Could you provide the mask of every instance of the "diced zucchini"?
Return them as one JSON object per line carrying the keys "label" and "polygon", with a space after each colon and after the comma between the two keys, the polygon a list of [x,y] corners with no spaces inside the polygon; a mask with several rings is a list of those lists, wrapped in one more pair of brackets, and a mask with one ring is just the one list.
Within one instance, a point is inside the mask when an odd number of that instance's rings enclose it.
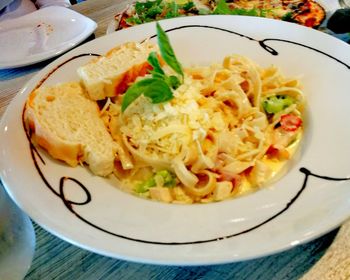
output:
{"label": "diced zucchini", "polygon": [[268,97],[263,100],[262,105],[265,111],[270,114],[274,114],[279,112],[288,107],[294,103],[295,103],[295,100],[291,97],[287,95],[274,95]]}

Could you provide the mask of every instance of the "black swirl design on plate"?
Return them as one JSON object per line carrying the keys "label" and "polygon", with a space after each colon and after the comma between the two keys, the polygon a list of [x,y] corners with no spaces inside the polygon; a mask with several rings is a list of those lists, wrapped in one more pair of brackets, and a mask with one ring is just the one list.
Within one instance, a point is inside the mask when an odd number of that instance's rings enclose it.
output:
{"label": "black swirl design on plate", "polygon": [[[265,225],[287,211],[300,196],[307,186],[308,181],[311,176],[322,180],[333,181],[350,181],[350,177],[338,178],[320,175],[313,173],[308,169],[304,167],[300,168],[299,170],[304,176],[301,186],[297,192],[281,210],[257,224],[245,230],[225,236],[220,236],[215,238],[199,240],[178,242],[161,242],[157,241],[140,239],[127,236],[112,232],[90,221],[82,216],[76,211],[74,206],[84,206],[92,201],[92,197],[87,187],[80,181],[72,177],[62,176],[59,182],[58,191],[51,185],[40,168],[39,161],[44,165],[46,164],[37,149],[32,143],[30,131],[26,127],[23,114],[22,116],[23,126],[26,132],[32,159],[37,170],[44,183],[52,193],[61,199],[66,208],[80,220],[94,228],[113,236],[127,240],[149,244],[158,245],[187,245],[214,242],[242,235],[255,230]],[[213,29],[229,33],[256,42],[265,50],[272,55],[278,55],[278,52],[273,48],[267,45],[266,42],[275,41],[294,45],[309,49],[327,57],[343,65],[350,70],[350,66],[337,58],[313,47],[297,42],[275,38],[271,38],[259,40],[253,38],[237,32],[217,27],[201,25],[186,25],[166,30],[166,32],[170,32],[187,28],[200,28]],[[66,197],[65,192],[66,182],[73,183],[83,191],[85,195],[85,200],[81,201],[74,201]],[[39,88],[45,81],[50,76],[62,66],[73,60],[83,56],[99,56],[101,55],[88,53],[90,54],[81,54],[73,57],[62,63],[46,75],[37,85],[35,89]],[[157,37],[154,34],[151,38]]]}
{"label": "black swirl design on plate", "polygon": [[[328,57],[343,65],[349,69],[350,69],[350,65],[349,65],[337,58],[333,56],[328,54],[325,52],[311,46],[306,45],[301,43],[289,40],[274,38],[268,38],[261,40],[255,39],[249,36],[230,30],[218,27],[202,25],[185,25],[166,30],[167,33],[170,32],[183,29],[190,28],[197,28],[212,29],[225,32],[253,41],[257,42],[261,47],[272,55],[276,56],[278,53],[275,49],[270,46],[266,44],[266,42],[271,41],[275,41],[284,43],[291,44],[312,50],[313,51]],[[158,35],[154,35],[149,38],[154,38]]]}

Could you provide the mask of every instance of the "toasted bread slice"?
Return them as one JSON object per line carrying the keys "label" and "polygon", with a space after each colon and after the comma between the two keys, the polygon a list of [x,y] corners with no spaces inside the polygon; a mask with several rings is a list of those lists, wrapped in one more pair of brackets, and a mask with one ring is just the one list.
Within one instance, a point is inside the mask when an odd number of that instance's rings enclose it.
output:
{"label": "toasted bread slice", "polygon": [[116,145],[99,115],[99,108],[96,102],[89,99],[82,86],[77,82],[70,82],[47,87],[41,87],[31,93],[27,101],[25,111],[25,121],[32,134],[32,138],[37,144],[45,149],[53,157],[67,163],[71,166],[75,166],[80,162],[84,162],[88,164],[92,172],[97,175],[104,176],[108,175],[113,172],[116,149]]}
{"label": "toasted bread slice", "polygon": [[142,43],[130,42],[121,45],[112,49],[105,55],[94,59],[87,64],[78,68],[77,72],[83,83],[91,99],[96,100],[101,100],[107,97],[112,97],[122,93],[127,89],[130,83],[134,82],[137,77],[145,75],[153,67],[146,61],[150,52],[154,51],[158,53],[158,46],[148,41]]}

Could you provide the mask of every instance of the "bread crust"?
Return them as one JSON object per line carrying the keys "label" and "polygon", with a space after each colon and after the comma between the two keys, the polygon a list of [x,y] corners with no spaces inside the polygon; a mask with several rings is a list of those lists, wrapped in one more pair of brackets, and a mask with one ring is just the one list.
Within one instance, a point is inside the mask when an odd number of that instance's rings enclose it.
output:
{"label": "bread crust", "polygon": [[[104,81],[96,82],[95,80],[92,85],[86,72],[86,66],[89,67],[93,66],[94,64],[98,64],[100,60],[105,59],[109,59],[117,54],[122,48],[129,49],[133,51],[137,50],[137,44],[134,42],[127,42],[108,51],[105,55],[101,57],[95,58],[88,63],[84,66],[78,68],[78,73],[89,95],[92,100],[102,100],[108,97],[112,97],[117,96],[124,93],[131,84],[139,77],[145,76],[149,71],[153,69],[151,65],[147,62],[147,55],[144,60],[129,66],[125,71],[121,71],[117,72],[113,78],[110,77]],[[161,65],[164,64],[162,60],[159,55]],[[147,50],[146,46],[144,50]]]}
{"label": "bread crust", "polygon": [[147,62],[143,62],[143,63],[136,65],[131,66],[128,70],[118,75],[112,86],[111,90],[107,88],[106,92],[113,93],[113,95],[107,97],[111,97],[116,96],[125,92],[129,86],[129,85],[135,81],[137,77],[141,77],[146,75],[148,72],[148,70],[152,70],[152,66]]}
{"label": "bread crust", "polygon": [[37,93],[37,91],[33,91],[29,96],[27,102],[25,106],[24,117],[26,128],[28,129],[31,136],[31,140],[43,148],[54,158],[65,162],[73,167],[77,166],[83,154],[83,149],[81,144],[77,143],[67,142],[60,139],[56,136],[50,131],[42,127],[40,120],[35,111],[33,103]]}
{"label": "bread crust", "polygon": [[54,158],[62,161],[73,167],[77,166],[80,163],[86,163],[94,175],[107,176],[113,172],[114,168],[114,162],[117,148],[116,144],[99,115],[100,110],[96,102],[88,99],[87,95],[83,88],[79,82],[69,82],[47,87],[43,86],[31,92],[27,99],[24,111],[24,122],[32,142],[46,150],[49,155]]}

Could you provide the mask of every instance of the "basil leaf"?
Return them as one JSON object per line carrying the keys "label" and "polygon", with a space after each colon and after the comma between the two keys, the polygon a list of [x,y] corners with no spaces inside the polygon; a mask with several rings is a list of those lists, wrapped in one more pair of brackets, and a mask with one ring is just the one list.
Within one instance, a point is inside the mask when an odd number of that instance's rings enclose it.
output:
{"label": "basil leaf", "polygon": [[146,14],[145,14],[147,18],[155,19],[157,15],[161,14],[162,12],[162,8],[158,6],[154,7],[152,7],[148,10]]}
{"label": "basil leaf", "polygon": [[227,15],[231,14],[231,10],[232,11],[227,4],[225,0],[219,0],[215,9],[213,12],[213,14],[220,14]]}
{"label": "basil leaf", "polygon": [[173,98],[173,94],[167,83],[164,80],[160,79],[153,78],[150,80],[153,80],[151,84],[146,89],[144,93],[145,96],[150,98],[152,103],[156,104],[168,101],[172,99]]}
{"label": "basil leaf", "polygon": [[146,7],[145,8],[145,3],[137,2],[135,4],[135,10],[136,14],[141,15]]}
{"label": "basil leaf", "polygon": [[165,76],[167,75],[163,74],[153,71],[149,71],[150,74],[152,74],[152,78],[163,79],[163,80],[167,77]]}
{"label": "basil leaf", "polygon": [[194,2],[190,1],[186,3],[185,3],[182,8],[186,11],[189,11],[193,8],[195,8],[195,6]]}
{"label": "basil leaf", "polygon": [[178,61],[172,48],[168,37],[164,30],[161,27],[157,21],[156,25],[157,31],[158,43],[160,50],[161,55],[165,62],[177,73],[183,77],[184,76],[181,65]]}
{"label": "basil leaf", "polygon": [[168,77],[162,69],[157,56],[156,52],[151,52],[149,55],[147,60],[149,63],[153,68],[153,70],[149,71],[152,75],[153,78],[163,79],[171,88],[175,89],[179,87],[181,83],[179,79],[175,76],[172,75]]}
{"label": "basil leaf", "polygon": [[148,86],[152,83],[152,79],[144,79],[138,82],[137,82],[130,86],[123,96],[121,107],[123,113],[127,107],[135,100],[141,95],[142,95]]}
{"label": "basil leaf", "polygon": [[161,74],[165,74],[159,62],[157,54],[154,51],[150,53],[147,59],[148,63],[153,67],[153,71],[150,72],[153,73],[155,72]]}
{"label": "basil leaf", "polygon": [[289,12],[285,14],[281,19],[281,20],[289,22],[293,22],[296,23],[296,21],[293,17],[293,16],[292,12]]}
{"label": "basil leaf", "polygon": [[162,5],[162,0],[158,0],[154,1],[149,1],[143,2],[137,1],[135,4],[135,12],[139,22],[136,23],[138,24],[153,21],[155,20],[157,16],[161,14],[163,10]]}
{"label": "basil leaf", "polygon": [[167,8],[168,11],[166,12],[165,17],[166,18],[172,18],[177,17],[179,16],[178,9],[179,9],[177,3],[175,1],[171,1],[173,2],[168,3]]}
{"label": "basil leaf", "polygon": [[150,98],[152,103],[155,104],[167,101],[173,98],[172,92],[167,83],[163,80],[155,78],[147,78],[139,81],[130,86],[123,97],[121,108],[123,113],[127,107],[142,94],[145,96]]}
{"label": "basil leaf", "polygon": [[141,21],[138,17],[134,16],[135,17],[128,18],[125,20],[127,24],[132,25],[142,24],[142,19]]}
{"label": "basil leaf", "polygon": [[[126,108],[142,94],[146,97],[150,98],[152,103],[155,104],[167,101],[173,99],[173,94],[171,88],[175,89],[180,86],[181,82],[177,76],[167,76],[162,68],[158,59],[158,55],[154,52],[151,52],[148,57],[147,60],[153,69],[150,73],[152,74],[152,78],[143,79],[130,86],[124,94],[121,106],[122,112],[124,112]],[[158,22],[156,23],[158,39],[158,43],[161,55],[164,60],[177,74],[181,75],[182,79],[184,78],[184,74],[181,65],[177,60],[166,33],[162,29]],[[143,5],[151,5],[147,2],[138,6],[138,9],[141,9]],[[173,9],[177,9],[177,5],[171,5]]]}
{"label": "basil leaf", "polygon": [[249,9],[239,8],[231,9],[225,0],[219,0],[217,5],[214,11],[213,10],[213,14],[233,15],[235,15],[256,16],[257,17],[266,17],[267,11],[267,10],[255,8]]}
{"label": "basil leaf", "polygon": [[175,76],[171,75],[170,77],[166,76],[165,79],[166,82],[171,88],[176,89],[181,85],[181,83],[179,79]]}

